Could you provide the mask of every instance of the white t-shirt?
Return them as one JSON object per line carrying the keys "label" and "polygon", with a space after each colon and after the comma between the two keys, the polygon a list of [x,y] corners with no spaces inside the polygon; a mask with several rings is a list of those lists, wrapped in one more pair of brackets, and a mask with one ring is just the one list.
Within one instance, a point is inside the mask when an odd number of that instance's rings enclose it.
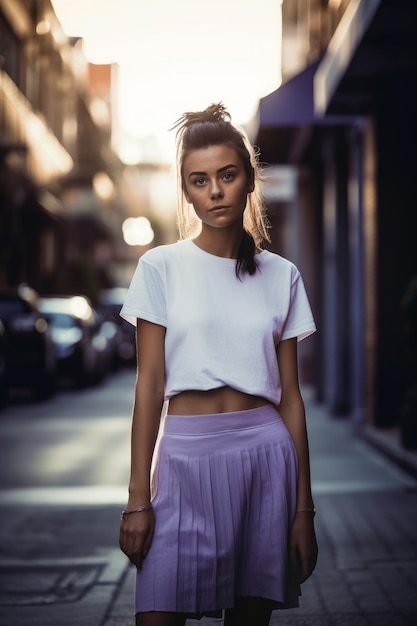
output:
{"label": "white t-shirt", "polygon": [[276,351],[277,344],[282,340],[296,337],[300,340],[317,330],[315,325],[300,273],[292,263],[278,255],[265,250],[257,255],[258,269],[254,275],[242,274],[237,278],[235,272],[236,260],[216,256],[203,251],[191,240],[185,240],[172,244],[160,246],[147,251],[140,259],[121,311],[122,316],[133,324],[140,318],[166,327],[165,346],[166,375],[165,398],[168,399],[185,390],[207,390],[228,386],[246,393],[263,397],[279,405],[281,390]]}

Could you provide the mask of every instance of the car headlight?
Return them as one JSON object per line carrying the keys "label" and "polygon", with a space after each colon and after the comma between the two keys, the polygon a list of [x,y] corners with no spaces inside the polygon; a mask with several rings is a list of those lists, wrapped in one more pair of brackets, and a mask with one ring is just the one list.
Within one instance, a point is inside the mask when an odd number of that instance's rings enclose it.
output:
{"label": "car headlight", "polygon": [[44,333],[48,330],[48,325],[47,321],[43,318],[38,318],[35,323],[35,327],[38,332],[43,334]]}

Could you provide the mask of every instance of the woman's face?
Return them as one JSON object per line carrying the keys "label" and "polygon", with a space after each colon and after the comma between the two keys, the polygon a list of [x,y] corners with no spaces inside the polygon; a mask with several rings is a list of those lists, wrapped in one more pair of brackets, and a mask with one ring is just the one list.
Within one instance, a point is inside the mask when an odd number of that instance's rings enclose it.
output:
{"label": "woman's face", "polygon": [[247,194],[253,191],[253,184],[249,181],[241,158],[233,147],[222,143],[193,151],[185,158],[183,166],[183,179],[184,193],[188,203],[192,204],[197,215],[204,225],[216,228],[224,228],[233,224],[243,223],[243,216],[247,199]]}

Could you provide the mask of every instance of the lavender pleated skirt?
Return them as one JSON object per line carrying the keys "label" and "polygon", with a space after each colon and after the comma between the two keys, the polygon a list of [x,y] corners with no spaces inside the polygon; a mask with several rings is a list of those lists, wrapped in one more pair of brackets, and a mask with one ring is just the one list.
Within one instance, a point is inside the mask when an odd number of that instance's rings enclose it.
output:
{"label": "lavender pleated skirt", "polygon": [[289,528],[295,514],[296,503],[297,459],[294,444],[279,414],[271,404],[260,408],[229,413],[189,416],[167,415],[155,454],[152,482],[152,498],[156,519],[156,528],[152,546],[136,579],[136,612],[159,611],[199,614],[232,608],[236,598],[252,596],[272,600],[276,608],[298,607],[299,586],[291,581],[287,560]]}

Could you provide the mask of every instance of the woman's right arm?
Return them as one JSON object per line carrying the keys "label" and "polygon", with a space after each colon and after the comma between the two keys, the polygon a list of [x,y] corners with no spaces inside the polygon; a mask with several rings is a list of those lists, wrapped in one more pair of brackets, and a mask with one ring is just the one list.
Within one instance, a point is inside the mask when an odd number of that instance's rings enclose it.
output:
{"label": "woman's right arm", "polygon": [[[126,510],[133,510],[147,505],[150,501],[150,475],[152,459],[159,428],[164,398],[165,374],[165,356],[164,351],[165,327],[138,319],[136,338],[138,371],[136,381],[132,422],[131,445],[131,469],[129,485],[129,494]],[[125,516],[121,523],[120,532],[120,548],[139,569],[152,543],[155,521],[152,509]]]}

